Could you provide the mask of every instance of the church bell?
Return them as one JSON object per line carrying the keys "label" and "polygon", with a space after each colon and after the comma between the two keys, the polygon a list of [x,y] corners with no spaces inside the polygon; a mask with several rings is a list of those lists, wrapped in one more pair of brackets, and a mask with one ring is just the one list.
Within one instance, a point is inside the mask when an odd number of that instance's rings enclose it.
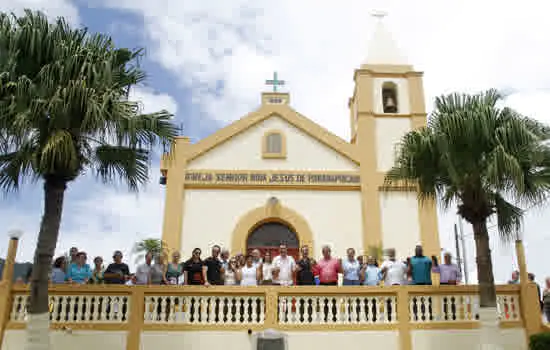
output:
{"label": "church bell", "polygon": [[384,112],[387,113],[395,113],[397,112],[397,108],[396,104],[394,100],[391,96],[388,96],[385,101],[384,108]]}

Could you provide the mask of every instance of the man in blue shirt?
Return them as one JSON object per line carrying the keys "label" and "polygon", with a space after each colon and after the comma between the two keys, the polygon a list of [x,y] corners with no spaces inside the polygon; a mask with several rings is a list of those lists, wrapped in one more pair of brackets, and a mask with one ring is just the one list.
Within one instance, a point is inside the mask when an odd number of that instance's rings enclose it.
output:
{"label": "man in blue shirt", "polygon": [[423,255],[423,250],[422,246],[418,245],[415,249],[415,256],[411,257],[408,262],[409,268],[409,274],[412,278],[412,284],[417,285],[432,285],[431,275],[432,265],[432,259],[429,258]]}

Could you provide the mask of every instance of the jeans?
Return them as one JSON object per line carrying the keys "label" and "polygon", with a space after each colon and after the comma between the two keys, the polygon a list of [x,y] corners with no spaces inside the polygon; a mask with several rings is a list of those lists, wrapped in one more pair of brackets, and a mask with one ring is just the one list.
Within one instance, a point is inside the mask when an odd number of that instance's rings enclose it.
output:
{"label": "jeans", "polygon": [[360,281],[358,280],[352,280],[344,279],[343,281],[343,285],[346,286],[356,286],[360,285]]}

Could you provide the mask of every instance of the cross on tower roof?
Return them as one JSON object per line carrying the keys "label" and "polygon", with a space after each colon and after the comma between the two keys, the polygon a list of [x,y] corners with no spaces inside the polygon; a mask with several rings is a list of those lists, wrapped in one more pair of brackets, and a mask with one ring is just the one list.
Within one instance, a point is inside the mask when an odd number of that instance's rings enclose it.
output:
{"label": "cross on tower roof", "polygon": [[278,87],[281,86],[285,85],[285,81],[284,80],[280,80],[279,81],[277,72],[274,72],[273,74],[273,78],[269,80],[266,80],[265,83],[267,85],[272,85],[273,87],[273,92],[277,92]]}

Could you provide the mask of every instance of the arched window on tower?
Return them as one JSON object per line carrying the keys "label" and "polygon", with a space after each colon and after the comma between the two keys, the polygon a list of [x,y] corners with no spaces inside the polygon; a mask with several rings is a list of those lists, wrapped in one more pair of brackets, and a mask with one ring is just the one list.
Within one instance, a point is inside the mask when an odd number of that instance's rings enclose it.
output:
{"label": "arched window on tower", "polygon": [[266,132],[263,138],[262,151],[263,149],[263,158],[286,158],[286,142],[284,134],[280,131],[276,130],[271,130]]}
{"label": "arched window on tower", "polygon": [[382,104],[384,113],[398,113],[399,107],[398,109],[398,104],[397,85],[392,82],[384,82],[382,86]]}

